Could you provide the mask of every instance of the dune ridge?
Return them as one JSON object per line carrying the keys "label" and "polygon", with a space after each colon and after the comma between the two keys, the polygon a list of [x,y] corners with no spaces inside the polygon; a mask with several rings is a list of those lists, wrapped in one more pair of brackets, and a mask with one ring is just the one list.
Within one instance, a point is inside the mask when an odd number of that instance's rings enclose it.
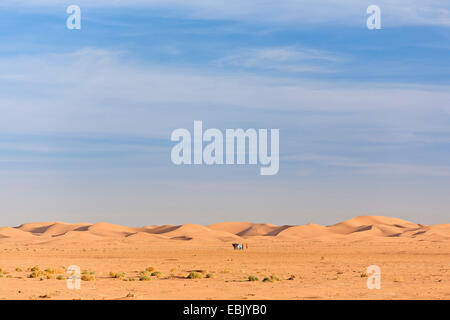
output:
{"label": "dune ridge", "polygon": [[92,241],[106,239],[125,239],[129,241],[150,241],[169,240],[237,242],[249,239],[312,240],[329,240],[333,241],[341,239],[357,240],[362,239],[403,238],[438,241],[450,240],[450,224],[432,225],[417,224],[412,222],[397,218],[378,216],[360,216],[328,226],[315,224],[299,225],[279,225],[261,223],[241,222],[224,222],[205,226],[194,224],[172,225],[151,225],[137,228],[101,222],[95,224],[85,223],[72,224],[60,222],[27,223],[16,227],[6,227],[0,228],[0,241],[13,240],[17,241],[44,240]]}

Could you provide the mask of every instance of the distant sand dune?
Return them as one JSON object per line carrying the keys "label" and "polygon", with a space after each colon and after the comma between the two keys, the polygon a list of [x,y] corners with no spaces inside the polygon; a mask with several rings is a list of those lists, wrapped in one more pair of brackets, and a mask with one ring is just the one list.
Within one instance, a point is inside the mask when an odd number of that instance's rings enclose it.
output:
{"label": "distant sand dune", "polygon": [[6,227],[0,229],[0,241],[14,240],[19,241],[91,241],[105,239],[123,239],[129,241],[149,241],[168,240],[201,241],[215,241],[238,242],[244,239],[266,239],[305,240],[310,239],[328,241],[332,241],[340,239],[346,239],[354,241],[369,239],[394,238],[439,241],[450,240],[450,224],[445,224],[430,226],[415,223],[401,219],[381,216],[360,216],[329,226],[314,224],[300,225],[296,226],[286,225],[280,226],[271,224],[244,222],[224,222],[205,226],[194,224],[172,225],[152,225],[136,228],[102,222],[94,224],[85,223],[73,224],[58,222],[26,223],[14,228]]}
{"label": "distant sand dune", "polygon": [[136,228],[134,228],[113,224],[100,222],[92,225],[80,227],[74,230],[79,231],[85,231],[97,236],[104,237],[124,237],[133,234],[137,232]]}
{"label": "distant sand dune", "polygon": [[279,238],[302,239],[313,238],[330,237],[333,233],[327,227],[315,224],[309,224],[307,225],[293,226],[286,229],[277,234],[278,239]]}
{"label": "distant sand dune", "polygon": [[173,230],[162,234],[174,240],[195,240],[204,241],[217,240],[228,241],[239,240],[238,236],[231,233],[217,230],[213,230],[207,227],[199,225],[191,224],[184,224]]}
{"label": "distant sand dune", "polygon": [[144,232],[156,234],[160,234],[172,231],[178,228],[179,228],[179,226],[171,225],[164,225],[160,226],[150,226],[139,229],[142,232]]}
{"label": "distant sand dune", "polygon": [[17,229],[8,227],[1,227],[0,230],[0,239],[6,238],[19,239],[30,239],[36,237],[31,234],[31,233]]}
{"label": "distant sand dune", "polygon": [[131,234],[127,236],[126,235],[127,240],[144,241],[163,240],[167,240],[168,238],[162,235],[149,233],[145,232],[136,232],[138,233]]}
{"label": "distant sand dune", "polygon": [[255,223],[245,222],[221,222],[223,223],[218,223],[207,226],[209,229],[227,232],[234,234],[237,234],[251,227]]}

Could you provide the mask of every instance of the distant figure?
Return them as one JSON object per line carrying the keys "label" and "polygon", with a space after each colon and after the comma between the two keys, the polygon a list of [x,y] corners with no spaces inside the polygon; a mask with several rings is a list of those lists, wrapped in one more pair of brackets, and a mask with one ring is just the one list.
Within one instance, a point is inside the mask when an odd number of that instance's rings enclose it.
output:
{"label": "distant figure", "polygon": [[248,243],[246,243],[246,249],[248,249]]}
{"label": "distant figure", "polygon": [[[243,250],[244,248],[244,244],[234,243],[232,243],[233,249],[236,250]],[[246,244],[246,248],[248,249],[248,244]]]}

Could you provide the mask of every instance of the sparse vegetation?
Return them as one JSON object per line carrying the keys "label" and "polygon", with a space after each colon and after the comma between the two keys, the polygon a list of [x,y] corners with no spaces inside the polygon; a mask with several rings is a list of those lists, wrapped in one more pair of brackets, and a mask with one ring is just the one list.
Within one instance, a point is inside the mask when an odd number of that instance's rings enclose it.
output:
{"label": "sparse vegetation", "polygon": [[280,281],[280,277],[279,279],[275,274],[273,274],[269,277],[265,277],[263,280],[263,282],[269,282]]}
{"label": "sparse vegetation", "polygon": [[82,274],[81,279],[83,281],[91,281],[95,280],[95,275],[93,275],[89,273],[90,274]]}
{"label": "sparse vegetation", "polygon": [[136,281],[136,278],[130,277],[128,278],[124,278],[121,280],[126,281]]}
{"label": "sparse vegetation", "polygon": [[141,275],[139,279],[139,281],[147,281],[151,280],[151,277],[147,275]]}
{"label": "sparse vegetation", "polygon": [[95,275],[95,272],[87,270],[84,270],[80,273],[83,275]]}
{"label": "sparse vegetation", "polygon": [[38,270],[36,270],[32,272],[28,275],[28,278],[38,278],[46,275],[45,272]]}
{"label": "sparse vegetation", "polygon": [[186,277],[189,279],[199,279],[203,278],[203,274],[199,272],[190,272],[188,276]]}
{"label": "sparse vegetation", "polygon": [[207,273],[206,276],[206,278],[214,278],[214,274],[212,273]]}
{"label": "sparse vegetation", "polygon": [[259,281],[259,278],[253,275],[249,275],[248,277],[248,281]]}
{"label": "sparse vegetation", "polygon": [[[58,269],[54,269],[48,268],[44,270],[39,270],[41,269],[37,266],[33,267],[27,268],[27,271],[31,272],[28,276],[28,278],[39,278],[41,281],[47,279],[53,279],[55,274],[59,274],[63,273],[63,271]],[[20,272],[22,271],[20,268],[16,268],[16,271]]]}
{"label": "sparse vegetation", "polygon": [[273,274],[269,277],[275,281],[280,281],[280,278],[274,274]]}
{"label": "sparse vegetation", "polygon": [[155,271],[150,274],[152,275],[150,276],[159,277],[163,274],[162,273],[158,271]]}
{"label": "sparse vegetation", "polygon": [[116,272],[110,272],[109,275],[112,278],[120,279],[125,277],[126,275],[126,273],[124,272],[120,272],[114,273]]}

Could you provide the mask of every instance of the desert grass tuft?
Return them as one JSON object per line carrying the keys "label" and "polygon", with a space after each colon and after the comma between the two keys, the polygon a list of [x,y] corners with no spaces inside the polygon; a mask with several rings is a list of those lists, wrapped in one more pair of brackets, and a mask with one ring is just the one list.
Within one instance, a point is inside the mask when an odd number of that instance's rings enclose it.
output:
{"label": "desert grass tuft", "polygon": [[269,282],[280,281],[280,278],[278,277],[274,274],[273,274],[269,277],[265,277],[263,280],[263,282]]}
{"label": "desert grass tuft", "polygon": [[188,276],[186,277],[189,279],[199,279],[203,278],[203,274],[199,272],[190,272]]}
{"label": "desert grass tuft", "polygon": [[253,275],[249,275],[248,277],[248,281],[252,281],[251,282],[255,281],[259,281],[259,278]]}
{"label": "desert grass tuft", "polygon": [[125,277],[126,275],[126,273],[124,272],[110,272],[109,275],[111,278],[120,279]]}

